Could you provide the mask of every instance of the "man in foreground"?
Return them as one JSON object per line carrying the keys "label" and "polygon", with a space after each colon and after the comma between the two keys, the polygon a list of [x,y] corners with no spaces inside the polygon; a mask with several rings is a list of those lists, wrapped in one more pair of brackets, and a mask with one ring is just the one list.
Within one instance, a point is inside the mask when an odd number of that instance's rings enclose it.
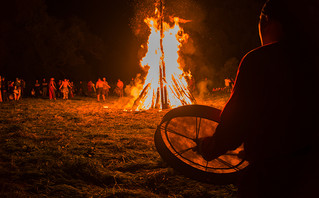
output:
{"label": "man in foreground", "polygon": [[[259,29],[262,46],[249,52],[241,61],[232,94],[221,115],[221,120],[213,136],[204,138],[200,145],[199,152],[208,162],[229,151],[235,149],[244,143],[244,155],[249,164],[239,183],[239,197],[312,197],[316,190],[316,184],[319,177],[318,170],[318,128],[318,62],[316,52],[312,49],[318,49],[318,35],[311,35],[306,27],[309,21],[303,19],[307,14],[311,16],[311,10],[303,16],[299,16],[303,11],[303,6],[316,2],[312,0],[294,5],[294,1],[282,0],[268,0],[264,6],[260,18]],[[314,28],[318,28],[319,24],[313,24]]]}

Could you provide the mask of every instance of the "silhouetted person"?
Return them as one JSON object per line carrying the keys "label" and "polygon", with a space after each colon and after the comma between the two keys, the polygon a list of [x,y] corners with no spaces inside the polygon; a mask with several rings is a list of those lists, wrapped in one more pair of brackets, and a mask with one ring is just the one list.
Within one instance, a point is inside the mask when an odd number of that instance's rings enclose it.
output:
{"label": "silhouetted person", "polygon": [[37,79],[34,85],[35,93],[36,97],[39,97],[40,95],[40,86],[41,86],[38,80]]}
{"label": "silhouetted person", "polygon": [[70,88],[69,92],[70,98],[73,98],[74,96],[75,90],[74,83],[72,80],[70,83],[69,81]]}
{"label": "silhouetted person", "polygon": [[118,92],[118,96],[121,97],[125,96],[124,95],[124,84],[119,78],[118,80],[116,89],[117,87],[118,91],[116,92]]}
{"label": "silhouetted person", "polygon": [[88,93],[89,96],[92,97],[95,91],[95,84],[91,81],[89,81],[87,85]]}
{"label": "silhouetted person", "polygon": [[77,87],[77,93],[79,96],[83,96],[84,94],[83,85],[82,81],[79,81],[79,83]]}
{"label": "silhouetted person", "polygon": [[[56,91],[57,95],[57,98],[62,98],[62,90],[61,89],[57,89],[57,93]],[[59,80],[57,86],[57,88],[61,87],[62,83],[62,80]]]}
{"label": "silhouetted person", "polygon": [[8,93],[7,91],[8,97],[9,102],[10,100],[14,100],[14,81],[8,81]]}
{"label": "silhouetted person", "polygon": [[17,78],[16,79],[16,80],[14,84],[15,85],[16,95],[15,93],[16,97],[15,96],[16,100],[19,100],[21,97],[21,91],[22,93],[21,89],[22,91],[21,84],[21,79]]}
{"label": "silhouetted person", "polygon": [[61,90],[63,94],[63,99],[67,100],[68,98],[70,85],[69,80],[65,79],[64,78],[64,82],[63,80],[62,83],[59,88]]}
{"label": "silhouetted person", "polygon": [[47,97],[48,89],[48,84],[45,78],[44,77],[41,85],[42,89],[42,95],[43,97]]}
{"label": "silhouetted person", "polygon": [[24,79],[20,79],[21,81],[21,95],[20,93],[21,97],[26,97],[25,91],[26,87],[26,83]]}
{"label": "silhouetted person", "polygon": [[104,100],[108,97],[109,89],[111,88],[106,80],[105,76],[104,78],[103,76],[103,88],[102,93],[103,101],[106,101]]}
{"label": "silhouetted person", "polygon": [[52,100],[52,99],[56,100],[56,92],[54,91],[58,90],[56,88],[56,84],[54,80],[54,78],[51,78],[48,86],[49,90],[49,99]]}
{"label": "silhouetted person", "polygon": [[[98,80],[96,83],[96,87],[97,101],[100,101],[100,95],[104,95],[102,94],[103,86],[103,82],[99,77]],[[103,97],[103,100],[105,100],[105,97]]]}
{"label": "silhouetted person", "polygon": [[[222,112],[219,124],[213,136],[202,139],[199,151],[206,160],[211,160],[239,146],[244,142],[244,155],[249,164],[239,182],[239,197],[268,198],[281,197],[316,197],[319,176],[318,169],[319,165],[318,160],[318,92],[317,82],[318,76],[318,63],[316,58],[318,51],[312,51],[316,43],[316,37],[310,38],[308,32],[303,32],[306,21],[298,17],[305,17],[307,13],[300,14],[300,10],[314,1],[307,1],[294,5],[293,1],[277,0],[270,0],[264,6],[260,17],[259,28],[262,46],[246,54],[241,61],[231,97]],[[319,24],[313,24],[315,29]]]}
{"label": "silhouetted person", "polygon": [[2,94],[2,99],[4,102],[9,100],[8,97],[8,83],[5,78],[5,77],[2,76],[1,90]]}

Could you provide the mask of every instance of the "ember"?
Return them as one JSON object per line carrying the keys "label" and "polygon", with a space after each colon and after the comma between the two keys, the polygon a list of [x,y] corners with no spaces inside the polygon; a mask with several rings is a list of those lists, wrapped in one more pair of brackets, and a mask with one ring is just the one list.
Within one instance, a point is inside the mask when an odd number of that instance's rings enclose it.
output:
{"label": "ember", "polygon": [[172,26],[164,21],[164,6],[162,0],[157,0],[155,4],[155,17],[147,18],[143,21],[149,26],[151,32],[148,39],[148,51],[140,63],[143,68],[149,67],[143,90],[135,101],[132,109],[135,110],[155,108],[167,109],[168,108],[195,103],[195,99],[189,91],[186,76],[190,79],[191,75],[190,72],[184,72],[179,63],[180,59],[179,54],[180,48],[184,42],[187,42],[188,36],[178,24],[182,22],[185,23],[190,21],[181,19],[177,17],[170,17]]}

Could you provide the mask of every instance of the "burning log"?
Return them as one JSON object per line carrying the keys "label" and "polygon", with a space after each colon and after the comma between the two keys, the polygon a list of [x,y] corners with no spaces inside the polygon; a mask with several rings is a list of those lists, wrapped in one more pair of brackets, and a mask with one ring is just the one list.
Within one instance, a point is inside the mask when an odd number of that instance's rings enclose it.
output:
{"label": "burning log", "polygon": [[159,109],[160,107],[160,94],[159,87],[156,92],[156,94],[154,90],[153,89],[152,103],[151,108]]}
{"label": "burning log", "polygon": [[145,99],[147,95],[147,94],[149,91],[151,84],[152,83],[148,83],[144,88],[140,95],[139,96],[134,102],[132,109],[134,110],[138,108],[142,103],[143,105],[143,101],[145,101]]}
{"label": "burning log", "polygon": [[162,109],[166,109],[169,108],[167,93],[167,87],[165,86],[163,86],[163,79],[167,78],[166,77],[166,72],[164,58],[164,50],[163,43],[164,33],[163,26],[164,20],[164,16],[163,12],[164,12],[163,0],[160,0],[159,3],[159,16],[160,24],[159,22],[160,28],[160,43],[161,57],[160,72],[160,79],[161,95],[162,105]]}
{"label": "burning log", "polygon": [[191,100],[192,103],[196,103],[196,99],[194,97],[191,93],[189,89],[187,89],[189,88],[184,85],[186,84],[184,84],[179,81],[178,82],[178,83],[181,88],[180,88],[185,96],[186,97]]}
{"label": "burning log", "polygon": [[189,103],[186,101],[191,100],[192,103],[196,103],[196,101],[195,99],[188,89],[181,83],[177,80],[176,80],[174,76],[172,74],[172,80],[174,84],[171,86],[173,87],[172,89],[170,85],[170,87],[172,91],[173,94],[180,100],[183,105],[187,105]]}
{"label": "burning log", "polygon": [[160,91],[158,87],[157,91],[157,95],[156,99],[155,108],[158,109],[160,108]]}

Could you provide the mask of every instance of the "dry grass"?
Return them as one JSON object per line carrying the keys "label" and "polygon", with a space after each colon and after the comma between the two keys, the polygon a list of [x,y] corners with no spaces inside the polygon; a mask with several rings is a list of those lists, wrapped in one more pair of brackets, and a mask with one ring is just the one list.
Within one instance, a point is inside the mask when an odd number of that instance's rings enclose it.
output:
{"label": "dry grass", "polygon": [[[52,101],[45,99],[24,99],[18,102],[0,103],[0,197],[233,197],[237,189],[232,185],[220,186],[205,184],[183,177],[164,164],[156,150],[154,144],[153,136],[157,125],[166,111],[159,112],[155,110],[151,110],[139,112],[127,112],[123,111],[125,100],[120,101],[116,98],[111,98],[106,102],[97,102],[92,98],[77,98],[66,101],[62,100]],[[217,96],[212,99],[199,102],[221,108],[227,100],[227,96]],[[110,108],[102,108],[106,106]]]}

